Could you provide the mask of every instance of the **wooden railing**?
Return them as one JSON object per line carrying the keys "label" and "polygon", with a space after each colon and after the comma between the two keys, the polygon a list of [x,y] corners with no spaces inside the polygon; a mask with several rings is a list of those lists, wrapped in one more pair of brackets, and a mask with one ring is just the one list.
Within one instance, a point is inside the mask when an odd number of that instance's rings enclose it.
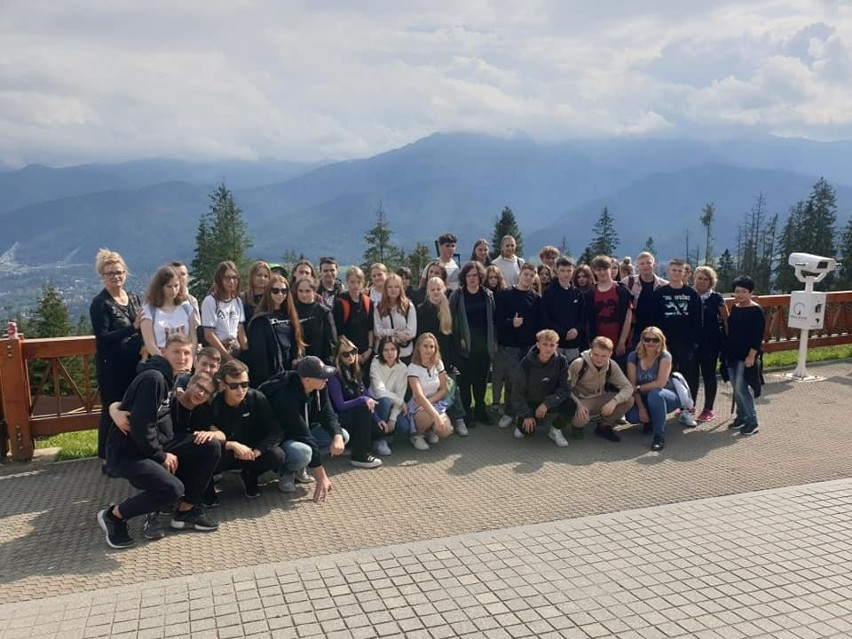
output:
{"label": "wooden railing", "polygon": [[[95,351],[94,336],[81,336],[46,339],[0,339],[0,454],[10,447],[14,460],[32,459],[35,437],[96,428],[101,414],[97,392],[88,381],[94,377],[89,363]],[[809,347],[825,346],[852,343],[852,291],[828,293],[823,330],[810,332]],[[765,350],[769,352],[799,349],[798,330],[787,328],[790,295],[769,295],[756,298],[766,313]],[[47,362],[46,371],[37,379],[35,388],[31,387],[27,363],[36,360]],[[75,357],[82,358],[82,373],[76,381],[62,360]],[[734,300],[727,299],[729,307]]]}

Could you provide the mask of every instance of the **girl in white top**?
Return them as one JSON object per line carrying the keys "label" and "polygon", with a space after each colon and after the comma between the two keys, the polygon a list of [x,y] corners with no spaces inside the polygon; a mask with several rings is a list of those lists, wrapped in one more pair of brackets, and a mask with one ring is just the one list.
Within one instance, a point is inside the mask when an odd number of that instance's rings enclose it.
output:
{"label": "girl in white top", "polygon": [[408,405],[408,411],[413,417],[415,431],[411,438],[412,444],[417,450],[427,450],[430,444],[435,444],[442,438],[448,437],[453,430],[446,412],[446,404],[445,400],[448,390],[448,379],[442,363],[436,337],[431,333],[423,333],[417,338],[411,363],[408,367],[408,380],[413,396]]}
{"label": "girl in white top", "polygon": [[370,383],[369,395],[379,401],[376,410],[379,415],[388,425],[387,432],[393,432],[399,428],[406,434],[410,434],[410,426],[406,417],[408,409],[404,398],[408,388],[408,368],[399,360],[399,350],[391,337],[380,338],[376,356],[370,366]]}
{"label": "girl in white top", "polygon": [[201,306],[201,315],[205,341],[220,352],[225,360],[237,355],[247,348],[244,307],[239,297],[240,281],[238,270],[233,261],[223,261],[218,265],[214,274],[214,282],[211,294],[205,297]]}
{"label": "girl in white top", "polygon": [[409,362],[413,349],[413,340],[417,333],[417,321],[416,308],[406,297],[401,276],[394,274],[389,274],[384,282],[381,300],[374,308],[374,334],[377,339],[384,337],[391,337],[398,346],[400,358],[405,362]]}
{"label": "girl in white top", "polygon": [[169,335],[176,333],[181,333],[190,336],[196,344],[196,330],[198,325],[193,308],[187,299],[187,294],[181,283],[179,274],[173,266],[164,266],[159,269],[151,279],[146,294],[146,302],[142,309],[140,329],[148,356],[161,355]]}

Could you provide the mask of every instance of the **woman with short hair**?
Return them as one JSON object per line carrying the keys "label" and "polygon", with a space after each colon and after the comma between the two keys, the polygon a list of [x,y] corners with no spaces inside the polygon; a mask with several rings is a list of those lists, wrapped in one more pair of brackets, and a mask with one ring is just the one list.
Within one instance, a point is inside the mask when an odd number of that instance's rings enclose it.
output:
{"label": "woman with short hair", "polygon": [[139,329],[142,316],[141,310],[142,304],[138,294],[126,291],[124,287],[128,276],[128,270],[121,254],[103,247],[97,252],[95,267],[97,273],[102,279],[104,287],[92,300],[89,311],[96,346],[95,357],[96,375],[102,410],[98,428],[98,457],[103,461],[105,473],[106,440],[111,424],[107,408],[114,402],[120,401],[135,376],[143,341]]}
{"label": "woman with short hair", "polygon": [[755,434],[759,431],[754,398],[760,396],[761,382],[760,360],[765,326],[764,313],[760,305],[753,300],[754,282],[750,276],[740,276],[733,281],[733,290],[736,303],[732,308],[728,320],[728,334],[723,347],[723,355],[728,377],[733,387],[736,410],[736,417],[728,428],[739,429],[741,435],[747,436]]}

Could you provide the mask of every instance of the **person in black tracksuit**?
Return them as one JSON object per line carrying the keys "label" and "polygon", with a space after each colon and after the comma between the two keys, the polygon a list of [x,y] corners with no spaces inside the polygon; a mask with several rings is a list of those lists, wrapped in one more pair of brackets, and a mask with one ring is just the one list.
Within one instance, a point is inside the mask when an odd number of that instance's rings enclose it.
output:
{"label": "person in black tracksuit", "polygon": [[212,530],[217,526],[208,520],[198,507],[202,494],[212,475],[221,451],[218,442],[210,441],[203,445],[184,445],[174,439],[171,411],[171,394],[176,374],[190,368],[192,360],[192,342],[189,336],[176,334],[169,337],[162,357],[154,356],[139,364],[139,372],[125,394],[119,409],[129,411],[130,433],[126,435],[114,425],[110,430],[107,445],[107,462],[112,472],[129,480],[132,485],[142,491],[117,505],[111,505],[98,513],[98,523],[105,532],[108,545],[115,548],[126,548],[134,543],[127,530],[128,519],[169,507],[179,501],[175,519],[189,520],[190,527],[200,530]]}
{"label": "person in black tracksuit", "polygon": [[588,347],[588,341],[586,333],[586,315],[583,295],[573,286],[571,280],[574,268],[572,261],[565,257],[560,257],[556,263],[556,278],[542,296],[541,307],[541,327],[555,330],[559,336],[559,351],[569,363]]}
{"label": "person in black tracksuit", "polygon": [[266,397],[259,391],[248,388],[248,373],[246,365],[235,358],[225,363],[220,370],[221,385],[222,391],[213,399],[213,426],[225,434],[222,457],[216,471],[220,472],[230,469],[239,469],[246,497],[255,498],[259,496],[258,477],[266,471],[279,472],[285,461],[285,455],[279,444],[282,438],[277,420]]}

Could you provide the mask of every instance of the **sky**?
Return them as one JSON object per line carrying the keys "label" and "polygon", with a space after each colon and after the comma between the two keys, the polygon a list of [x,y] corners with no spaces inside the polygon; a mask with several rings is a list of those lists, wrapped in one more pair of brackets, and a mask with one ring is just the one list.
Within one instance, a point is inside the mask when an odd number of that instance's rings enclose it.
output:
{"label": "sky", "polygon": [[145,0],[1,0],[0,5],[0,165],[15,166],[36,163],[60,165],[157,157],[196,160],[273,158],[306,161],[368,157],[438,132],[472,131],[503,135],[522,133],[544,141],[582,137],[677,136],[708,138],[768,134],[825,140],[852,139],[852,3],[845,0],[698,0],[491,0],[300,0]]}

